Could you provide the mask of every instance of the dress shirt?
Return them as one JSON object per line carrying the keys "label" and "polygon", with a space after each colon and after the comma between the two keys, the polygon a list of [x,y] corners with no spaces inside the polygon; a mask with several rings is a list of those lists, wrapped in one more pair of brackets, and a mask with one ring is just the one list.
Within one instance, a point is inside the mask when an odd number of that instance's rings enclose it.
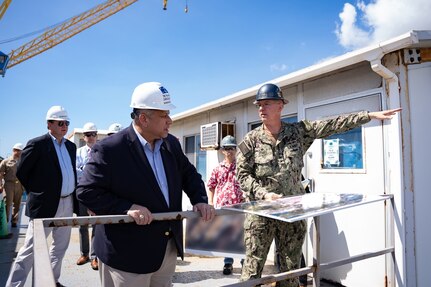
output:
{"label": "dress shirt", "polygon": [[155,143],[154,150],[151,150],[151,146],[136,130],[134,126],[133,127],[135,132],[143,148],[147,158],[150,164],[156,178],[159,186],[165,199],[168,206],[169,206],[169,194],[167,180],[165,171],[160,151],[161,144],[163,143],[163,140],[161,139],[156,140]]}
{"label": "dress shirt", "polygon": [[77,175],[78,181],[79,183],[81,176],[82,178],[83,171],[90,158],[90,156],[91,148],[87,145],[84,146],[77,149],[76,163]]}
{"label": "dress shirt", "polygon": [[58,159],[62,175],[62,180],[61,195],[62,197],[70,195],[74,191],[75,187],[75,181],[73,168],[71,159],[65,144],[65,140],[63,137],[60,144],[59,144],[55,137],[50,134],[51,138],[52,138]]}

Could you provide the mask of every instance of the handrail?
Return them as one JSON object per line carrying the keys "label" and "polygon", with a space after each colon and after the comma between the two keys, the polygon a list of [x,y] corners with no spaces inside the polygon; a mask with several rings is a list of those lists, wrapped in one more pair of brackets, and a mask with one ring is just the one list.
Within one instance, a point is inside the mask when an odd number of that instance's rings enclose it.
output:
{"label": "handrail", "polygon": [[[36,219],[33,223],[33,228],[34,232],[33,241],[34,246],[33,249],[34,256],[33,273],[33,286],[54,286],[56,285],[54,277],[51,266],[50,258],[46,239],[45,230],[43,227],[43,220]],[[51,270],[51,272],[47,272],[46,270]]]}
{"label": "handrail", "polygon": [[[54,218],[34,219],[34,263],[33,286],[40,287],[55,286],[54,278],[52,272],[47,272],[47,270],[52,270],[50,265],[49,256],[44,227],[53,227],[72,226],[76,227],[81,225],[96,224],[122,224],[134,222],[134,219],[127,215],[107,215],[105,216],[89,216]],[[391,254],[392,262],[388,263],[393,266],[395,258],[394,254],[395,250],[392,239],[389,245],[383,249],[369,252],[330,262],[320,263],[320,215],[313,216],[314,223],[313,242],[313,265],[281,273],[265,276],[258,278],[224,286],[240,287],[253,286],[271,283],[286,279],[293,278],[313,272],[313,287],[320,287],[320,274],[321,270],[325,270],[358,261],[378,256]],[[191,211],[182,211],[180,212],[153,213],[153,218],[158,221],[165,220],[182,220],[188,218],[196,218],[201,217],[199,213]],[[222,209],[216,209],[216,216],[232,215],[240,213],[239,211]],[[387,195],[380,200],[384,201],[389,200],[391,209],[393,210],[393,195]],[[388,230],[389,234],[394,230]],[[395,275],[391,274],[392,278]]]}
{"label": "handrail", "polygon": [[[133,218],[127,215],[105,215],[103,216],[90,216],[68,217],[34,219],[34,259],[33,282],[33,286],[38,287],[56,286],[50,262],[47,241],[44,227],[61,227],[70,226],[77,227],[82,225],[97,224],[123,224],[135,222]],[[153,220],[159,221],[166,220],[182,220],[188,218],[196,218],[201,217],[199,213],[191,211],[182,211],[179,212],[153,213]],[[239,214],[235,211],[216,209],[216,216]],[[51,272],[47,272],[47,270],[51,270]]]}
{"label": "handrail", "polygon": [[[135,222],[133,218],[127,215],[105,215],[101,216],[90,216],[68,217],[61,217],[38,219],[43,221],[43,227],[54,227],[71,226],[75,227],[83,225],[104,224],[119,224],[130,223]],[[181,211],[179,212],[172,212],[156,213],[152,213],[153,220],[157,221],[170,220],[181,220],[189,218],[196,218],[201,217],[199,213],[192,211]],[[240,213],[238,211],[234,211],[222,209],[216,209],[216,216],[231,215]]]}

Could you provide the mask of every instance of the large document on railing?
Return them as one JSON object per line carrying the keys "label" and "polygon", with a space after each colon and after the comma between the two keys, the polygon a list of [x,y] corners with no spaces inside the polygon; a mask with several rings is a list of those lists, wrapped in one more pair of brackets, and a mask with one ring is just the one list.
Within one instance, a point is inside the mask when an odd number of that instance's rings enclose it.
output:
{"label": "large document on railing", "polygon": [[192,254],[213,256],[236,257],[243,257],[245,250],[243,243],[243,235],[244,213],[237,213],[232,215],[217,216],[210,222],[204,222],[199,218],[189,218],[186,222],[186,229],[185,244],[186,252]]}
{"label": "large document on railing", "polygon": [[250,213],[275,219],[288,222],[293,222],[311,217],[319,216],[324,214],[331,213],[335,211],[352,207],[390,199],[393,195],[372,195],[344,193],[343,194],[329,193],[308,193],[308,194],[286,197],[271,201],[256,201],[243,203],[222,207],[222,209],[235,210],[241,212]]}

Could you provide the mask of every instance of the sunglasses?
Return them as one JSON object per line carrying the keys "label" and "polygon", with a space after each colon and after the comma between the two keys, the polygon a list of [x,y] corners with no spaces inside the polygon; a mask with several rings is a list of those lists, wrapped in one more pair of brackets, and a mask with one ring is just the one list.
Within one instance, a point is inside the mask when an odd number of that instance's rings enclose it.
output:
{"label": "sunglasses", "polygon": [[222,149],[226,151],[231,151],[237,149],[234,147],[226,147]]}
{"label": "sunglasses", "polygon": [[83,134],[85,135],[83,136],[90,137],[96,137],[97,135],[97,133],[95,132],[88,132]]}
{"label": "sunglasses", "polygon": [[65,126],[69,126],[70,124],[70,122],[68,121],[50,121],[51,123],[56,122],[57,122],[58,126],[61,127],[65,125]]}

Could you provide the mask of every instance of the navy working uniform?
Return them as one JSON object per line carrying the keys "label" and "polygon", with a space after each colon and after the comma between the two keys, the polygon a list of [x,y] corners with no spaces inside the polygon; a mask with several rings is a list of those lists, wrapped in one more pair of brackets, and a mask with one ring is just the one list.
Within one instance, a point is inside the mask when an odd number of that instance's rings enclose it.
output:
{"label": "navy working uniform", "polygon": [[[301,182],[301,170],[303,166],[303,156],[315,139],[326,137],[336,133],[341,133],[362,125],[370,121],[369,112],[360,112],[325,120],[313,121],[306,120],[295,123],[283,123],[280,132],[276,141],[268,134],[263,125],[249,132],[239,145],[239,151],[237,157],[237,177],[247,201],[263,200],[266,194],[270,192],[287,196],[306,194]],[[299,268],[302,247],[306,232],[306,220],[288,223],[247,213],[244,225],[244,237],[246,249],[246,258],[242,272],[241,281],[260,277],[273,239],[280,257],[280,272]],[[278,282],[276,286],[298,286],[299,282],[297,278]]]}

